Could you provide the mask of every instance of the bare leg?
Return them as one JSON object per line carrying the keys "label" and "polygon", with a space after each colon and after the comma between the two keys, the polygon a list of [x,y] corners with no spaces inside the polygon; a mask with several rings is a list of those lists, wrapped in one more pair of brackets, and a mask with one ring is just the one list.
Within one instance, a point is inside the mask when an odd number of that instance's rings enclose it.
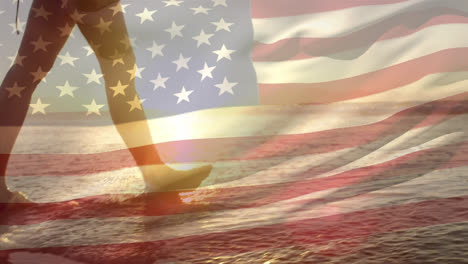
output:
{"label": "bare leg", "polygon": [[[67,24],[73,27],[75,23],[64,14],[65,10],[61,9],[57,1],[43,0],[34,0],[28,19],[25,31],[18,53],[16,62],[9,70],[0,86],[0,187],[0,201],[4,201],[8,199],[11,194],[8,190],[5,182],[6,168],[9,157],[28,110],[32,95],[36,87],[46,74],[52,67],[58,54],[68,39],[69,34],[61,34],[59,28],[63,27]],[[42,17],[36,17],[34,9],[42,6],[49,12],[54,13],[46,18]],[[46,44],[40,45],[40,41],[45,41]]]}
{"label": "bare leg", "polygon": [[136,60],[129,38],[123,14],[120,10],[120,1],[109,6],[93,12],[87,12],[82,23],[78,23],[79,29],[93,48],[98,59],[105,82],[107,99],[112,119],[117,129],[141,170],[146,183],[149,189],[154,189],[183,188],[196,188],[204,178],[208,176],[212,166],[207,166],[183,172],[174,170],[163,163],[153,142],[147,120],[137,92],[135,88]]}

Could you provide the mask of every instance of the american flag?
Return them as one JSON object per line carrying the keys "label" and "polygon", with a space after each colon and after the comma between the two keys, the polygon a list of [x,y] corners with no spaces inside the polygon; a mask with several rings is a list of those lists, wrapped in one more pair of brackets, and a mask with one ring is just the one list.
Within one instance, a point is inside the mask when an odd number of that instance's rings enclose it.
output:
{"label": "american flag", "polygon": [[[14,15],[16,1],[4,0],[0,6],[1,52],[0,72],[4,78],[11,67],[33,67],[30,77],[38,86],[31,99],[27,116],[9,160],[6,176],[9,189],[24,192],[34,203],[10,203],[2,213],[0,244],[0,261],[14,263],[329,263],[429,263],[435,259],[441,263],[462,263],[468,259],[466,235],[468,228],[467,118],[468,40],[468,2],[461,0],[209,0],[121,0],[94,12],[76,11],[74,1],[28,0],[21,4],[18,28],[25,35],[28,14],[33,23],[51,23],[61,16],[67,16],[69,24],[80,19],[99,36],[105,37],[115,16],[124,16],[129,39],[117,39],[120,48],[132,46],[137,62],[129,67],[109,50],[112,67],[126,67],[119,76],[134,79],[138,96],[127,93],[126,83],[106,81],[93,50],[101,43],[88,42],[76,26],[46,77],[18,50],[22,35],[17,36]],[[153,146],[124,142],[110,116],[105,92],[121,100],[124,111],[133,114],[145,110],[153,140],[164,162],[176,168],[213,164],[213,170],[198,189],[142,195],[146,189],[134,154],[143,155]],[[53,29],[55,38],[31,34],[29,52],[43,54],[72,29],[63,24]],[[18,76],[16,84],[3,82],[0,91],[1,104],[23,98],[28,86]],[[1,113],[0,122],[15,115],[14,107]],[[1,149],[2,163],[8,155]],[[61,6],[53,12],[52,6]]]}

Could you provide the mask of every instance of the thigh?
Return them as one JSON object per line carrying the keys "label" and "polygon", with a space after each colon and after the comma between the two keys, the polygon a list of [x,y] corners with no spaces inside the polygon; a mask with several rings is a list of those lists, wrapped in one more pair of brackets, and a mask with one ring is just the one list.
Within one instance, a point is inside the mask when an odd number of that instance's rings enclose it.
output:
{"label": "thigh", "polygon": [[31,6],[22,40],[18,51],[18,55],[25,56],[24,63],[25,67],[29,67],[36,71],[38,66],[42,66],[42,70],[49,70],[53,65],[58,54],[65,44],[75,24],[73,20],[68,16],[68,12],[66,8],[62,8],[60,0],[34,0]]}
{"label": "thigh", "polygon": [[[129,40],[128,33],[124,17],[122,12],[115,13],[112,9],[108,8],[97,12],[87,13],[87,22],[82,24],[78,24],[78,26],[83,35],[93,48],[98,59],[107,58],[122,57],[130,52],[131,52],[131,45]],[[109,24],[108,30],[102,30],[97,26],[101,23]],[[120,6],[120,1],[114,1],[114,4],[110,6],[116,5]]]}

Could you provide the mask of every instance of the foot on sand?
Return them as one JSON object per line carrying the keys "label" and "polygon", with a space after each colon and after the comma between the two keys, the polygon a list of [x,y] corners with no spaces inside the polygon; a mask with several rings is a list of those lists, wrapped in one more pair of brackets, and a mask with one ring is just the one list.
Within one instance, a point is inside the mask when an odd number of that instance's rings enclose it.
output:
{"label": "foot on sand", "polygon": [[164,165],[165,166],[152,166],[144,171],[146,185],[148,191],[154,192],[175,191],[191,189],[195,189],[199,187],[202,181],[206,179],[210,174],[212,169],[212,165],[207,165],[195,168],[188,170],[175,170],[169,167]]}

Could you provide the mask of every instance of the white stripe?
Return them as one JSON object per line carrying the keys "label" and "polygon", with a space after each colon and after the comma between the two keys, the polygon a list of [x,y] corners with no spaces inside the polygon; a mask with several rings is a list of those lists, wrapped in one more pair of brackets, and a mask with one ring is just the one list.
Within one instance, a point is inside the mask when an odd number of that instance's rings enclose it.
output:
{"label": "white stripe", "polygon": [[[429,75],[417,81],[402,87],[377,94],[346,101],[322,105],[300,106],[268,106],[238,107],[204,110],[150,121],[150,126],[155,143],[192,139],[242,137],[285,134],[298,134],[371,124],[380,121],[408,108],[468,91],[468,72],[458,72],[454,73],[442,73]],[[113,126],[92,127],[48,126],[24,126],[21,132],[14,149],[14,153],[28,154],[41,153],[96,153],[121,149],[125,149],[122,140]]]}
{"label": "white stripe", "polygon": [[300,60],[273,62],[254,62],[255,69],[257,74],[258,82],[262,84],[317,83],[338,80],[353,77],[383,69],[388,67],[419,58],[440,51],[453,48],[461,48],[468,47],[468,36],[463,33],[468,31],[468,24],[443,24],[429,27],[407,36],[377,42],[373,45],[365,50],[358,49],[337,54],[325,57],[318,57]]}
{"label": "white stripe", "polygon": [[402,13],[427,9],[435,7],[447,7],[463,11],[468,11],[468,7],[464,1],[456,0],[411,0],[393,4],[367,6],[363,6],[307,15],[289,16],[270,18],[265,18],[253,19],[254,35],[254,40],[263,43],[270,44],[283,39],[304,37],[313,38],[328,38],[345,36],[351,33],[391,18]]}
{"label": "white stripe", "polygon": [[[59,220],[24,226],[3,226],[2,234],[0,238],[0,249],[29,248],[67,246],[113,244],[141,242],[159,240],[218,232],[231,231],[258,227],[292,221],[308,219],[353,212],[382,207],[434,199],[468,195],[467,187],[458,183],[468,180],[468,166],[444,170],[434,171],[417,178],[397,185],[389,179],[386,188],[363,195],[349,195],[354,198],[340,199],[339,189],[316,192],[293,200],[306,202],[311,199],[330,198],[336,197],[337,201],[326,204],[320,203],[304,208],[304,204],[295,204],[288,200],[260,207],[214,212],[209,215],[205,212],[198,214],[189,214],[169,216],[151,217],[99,218],[72,220]],[[360,193],[359,187],[354,190],[347,188],[347,194]],[[156,229],[152,224],[161,219]],[[190,216],[194,216],[196,220],[190,221]],[[145,229],[145,224],[153,227]],[[196,215],[203,217],[198,219]],[[172,224],[181,222],[184,224]]]}

